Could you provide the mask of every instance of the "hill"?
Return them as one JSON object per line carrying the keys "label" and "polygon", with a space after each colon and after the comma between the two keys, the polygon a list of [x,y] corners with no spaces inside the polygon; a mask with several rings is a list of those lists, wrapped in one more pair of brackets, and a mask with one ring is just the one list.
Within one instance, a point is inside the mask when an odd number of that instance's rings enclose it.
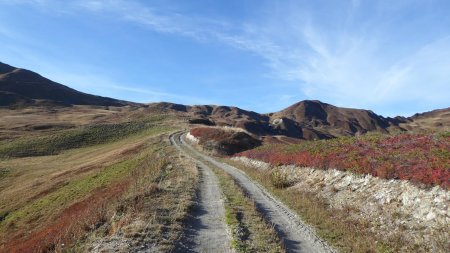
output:
{"label": "hill", "polygon": [[163,102],[161,103],[154,103],[149,105],[149,107],[158,110],[167,110],[180,112],[186,115],[192,123],[198,123],[208,125],[225,126],[229,126],[241,128],[253,134],[262,136],[276,134],[270,126],[270,117],[252,111],[248,111],[237,107],[231,106],[203,105],[198,105],[190,106]]}
{"label": "hill", "polygon": [[450,108],[443,109],[415,115],[411,117],[400,117],[390,118],[379,115],[369,110],[338,107],[316,100],[305,100],[292,105],[285,109],[275,113],[261,114],[232,106],[200,105],[191,106],[169,103],[159,103],[149,104],[150,108],[161,110],[179,111],[188,117],[191,123],[196,124],[236,127],[258,136],[283,136],[292,138],[309,140],[318,139],[327,139],[342,136],[353,136],[370,132],[388,133],[410,131],[440,131],[447,130],[450,125]]}
{"label": "hill", "polygon": [[9,65],[0,62],[0,106],[21,106],[41,104],[72,105],[88,105],[111,106],[123,106],[131,103],[110,98],[83,93],[58,83],[52,81],[34,72],[27,70],[13,67]]}
{"label": "hill", "polygon": [[271,120],[274,125],[283,129],[303,129],[303,133],[296,133],[297,137],[301,134],[306,139],[320,138],[324,136],[348,136],[358,134],[362,134],[371,131],[387,132],[387,128],[391,126],[391,122],[387,119],[368,110],[346,108],[338,107],[316,100],[306,100],[297,103],[281,111],[270,114]]}
{"label": "hill", "polygon": [[339,107],[316,100],[307,100],[296,103],[278,112],[262,114],[232,106],[204,105],[186,105],[163,102],[146,105],[128,102],[84,93],[52,81],[32,71],[13,67],[0,62],[0,107],[7,107],[11,108],[37,105],[42,106],[59,106],[82,105],[111,106],[135,105],[149,108],[156,111],[167,110],[181,113],[189,119],[190,123],[197,124],[235,127],[243,129],[252,134],[259,137],[270,136],[267,140],[286,142],[291,142],[289,138],[309,140],[320,139],[327,139],[342,136],[353,136],[370,132],[390,133],[404,131],[448,131],[450,124],[450,108],[442,109],[415,115],[409,118],[404,117],[386,118],[368,110]]}
{"label": "hill", "polygon": [[449,108],[433,110],[433,111],[421,113],[417,113],[403,121],[398,125],[410,131],[450,131],[450,106]]}

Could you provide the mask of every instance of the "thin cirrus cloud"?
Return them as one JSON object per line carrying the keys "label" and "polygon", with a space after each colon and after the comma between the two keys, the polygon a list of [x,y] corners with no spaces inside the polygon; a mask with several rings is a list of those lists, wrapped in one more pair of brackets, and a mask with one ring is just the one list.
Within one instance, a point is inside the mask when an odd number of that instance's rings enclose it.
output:
{"label": "thin cirrus cloud", "polygon": [[421,103],[446,102],[450,101],[448,94],[450,82],[450,35],[435,40],[392,62],[383,61],[381,54],[382,48],[379,39],[369,38],[356,38],[348,40],[345,48],[333,51],[325,46],[317,46],[325,44],[321,40],[316,38],[308,40],[314,52],[309,60],[302,66],[298,68],[297,78],[304,82],[304,92],[312,96],[319,94],[329,94],[325,97],[331,100],[340,100],[352,97],[358,105],[373,105],[382,103],[420,101]]}
{"label": "thin cirrus cloud", "polygon": [[[52,73],[52,77],[56,80],[63,80],[63,83],[69,83],[78,84],[76,88],[83,90],[89,90],[90,93],[98,94],[102,93],[106,96],[113,96],[117,92],[121,93],[124,99],[132,101],[145,103],[149,101],[183,101],[189,104],[210,104],[214,102],[205,98],[173,93],[152,89],[135,87],[134,85],[120,84],[113,81],[106,77],[96,74],[87,74],[60,72],[52,67],[53,71],[48,70],[50,66],[44,67],[43,71]],[[144,85],[142,87],[150,87],[153,85]]]}
{"label": "thin cirrus cloud", "polygon": [[[389,16],[385,22],[376,15],[367,17],[361,25],[356,25],[350,20],[361,8],[362,2],[352,1],[346,9],[341,26],[330,30],[329,24],[316,24],[317,20],[324,17],[301,6],[293,10],[280,10],[266,20],[251,20],[242,24],[233,24],[223,20],[219,22],[208,18],[197,18],[177,13],[157,13],[152,9],[137,3],[113,1],[113,4],[100,1],[81,1],[78,6],[91,11],[102,12],[113,12],[126,21],[142,25],[157,32],[168,33],[189,37],[202,41],[215,40],[232,47],[258,55],[265,60],[265,64],[272,70],[272,75],[282,79],[297,82],[300,90],[307,98],[317,98],[343,105],[373,107],[381,103],[390,104],[419,101],[419,103],[444,105],[449,101],[450,69],[450,38],[448,34],[440,34],[430,37],[426,44],[419,44],[407,51],[394,57],[385,57],[384,47],[391,43],[398,47],[408,43],[407,39],[391,41],[389,37],[397,31],[391,27]],[[400,3],[395,6],[388,6],[388,15],[397,15],[405,6]],[[380,4],[380,8],[387,7]]]}
{"label": "thin cirrus cloud", "polygon": [[[58,1],[46,0],[19,0],[15,3],[27,3],[49,11],[69,13],[77,15],[99,15],[144,27],[152,31],[164,34],[189,38],[199,43],[217,43],[255,55],[263,59],[262,63],[271,71],[264,74],[275,80],[286,81],[298,92],[299,96],[284,96],[281,102],[287,105],[299,97],[322,100],[339,105],[373,109],[389,115],[411,113],[387,108],[394,108],[401,104],[411,105],[412,110],[425,110],[441,107],[447,107],[450,100],[450,32],[446,27],[450,22],[445,10],[450,10],[450,6],[443,1],[434,1],[427,3],[419,1],[356,1],[319,1],[312,3],[297,1],[286,1],[281,4],[269,1],[259,1],[251,6],[253,15],[236,20],[226,13],[218,18],[215,14],[206,15],[185,11],[181,8],[166,8],[156,7],[147,2],[114,0],[110,1],[88,0],[80,0],[62,4]],[[170,99],[173,95],[165,97]]]}
{"label": "thin cirrus cloud", "polygon": [[[6,45],[8,53],[3,53],[3,57],[10,58],[21,58],[17,61],[19,66],[26,66],[52,79],[65,84],[69,84],[75,88],[90,93],[101,94],[105,96],[116,96],[119,92],[122,98],[138,102],[161,101],[180,101],[190,104],[209,104],[215,102],[210,99],[152,89],[153,85],[146,85],[140,84],[140,86],[120,84],[100,74],[86,73],[86,69],[93,68],[84,62],[81,65],[77,63],[71,65],[70,72],[62,69],[51,61],[39,57],[31,48],[37,48],[50,49],[43,42],[34,40],[27,35],[15,32],[11,29],[0,24],[0,35],[16,41],[20,41],[22,45],[12,44]],[[127,3],[123,1],[75,1],[67,3],[49,0],[18,0],[13,2],[0,0],[0,4],[13,5],[21,4],[40,9],[42,11],[61,14],[75,14],[81,10],[103,13],[108,12],[111,14],[121,14],[122,19],[134,22],[138,22],[147,26],[153,23],[153,29],[162,32],[174,32],[178,33],[183,29],[179,28],[175,29],[169,28],[168,19],[156,15],[151,16],[147,8],[141,8],[131,2]],[[139,10],[139,15],[135,16],[128,14]]]}

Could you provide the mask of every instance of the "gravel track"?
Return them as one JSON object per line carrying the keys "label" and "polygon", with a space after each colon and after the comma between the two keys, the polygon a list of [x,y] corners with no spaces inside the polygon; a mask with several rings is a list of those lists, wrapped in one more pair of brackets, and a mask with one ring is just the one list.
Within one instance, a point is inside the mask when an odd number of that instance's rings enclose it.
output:
{"label": "gravel track", "polygon": [[[182,149],[189,149],[194,156],[188,154],[196,160],[202,160],[214,165],[216,167],[222,169],[234,178],[256,203],[260,212],[273,224],[276,231],[282,240],[287,252],[297,252],[320,253],[337,252],[316,236],[312,228],[307,225],[293,212],[269,193],[262,186],[251,179],[242,171],[230,165],[216,161],[214,158],[201,153],[188,144],[184,139],[184,135],[177,133],[170,138],[175,142],[177,146]],[[209,167],[204,164],[201,165],[205,168]]]}
{"label": "gravel track", "polygon": [[[187,225],[184,230],[184,235],[181,241],[177,244],[175,252],[200,252],[205,253],[228,252],[232,252],[230,243],[231,237],[227,231],[227,227],[225,223],[225,213],[222,192],[220,188],[218,180],[210,168],[200,161],[194,159],[197,164],[201,176],[200,187],[197,197],[197,203],[191,213],[191,218],[187,221]],[[170,142],[184,154],[190,157],[180,146],[179,135],[170,135]]]}

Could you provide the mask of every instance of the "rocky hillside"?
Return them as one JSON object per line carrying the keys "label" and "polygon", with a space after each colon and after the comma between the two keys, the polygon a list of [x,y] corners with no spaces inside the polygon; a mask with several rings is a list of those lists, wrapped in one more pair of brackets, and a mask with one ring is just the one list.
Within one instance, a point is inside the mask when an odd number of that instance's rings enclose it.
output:
{"label": "rocky hillside", "polygon": [[191,106],[164,102],[146,105],[128,102],[84,93],[52,81],[32,71],[13,67],[0,62],[0,107],[14,108],[37,105],[42,106],[96,105],[103,106],[115,106],[134,105],[142,107],[147,107],[151,110],[179,112],[189,119],[190,123],[212,126],[228,126],[240,128],[257,137],[262,137],[273,142],[286,142],[293,143],[297,140],[327,139],[342,136],[352,136],[374,131],[384,133],[404,131],[449,131],[450,121],[450,108],[443,109],[415,115],[408,118],[402,117],[386,118],[368,110],[337,107],[317,100],[307,100],[296,103],[281,111],[267,114],[261,114],[232,106],[202,105]]}
{"label": "rocky hillside", "polygon": [[52,81],[34,72],[27,70],[13,67],[9,65],[0,62],[0,106],[23,106],[40,104],[65,105],[89,105],[112,106],[122,106],[131,103],[114,99],[83,93],[58,83]]}
{"label": "rocky hillside", "polygon": [[189,135],[188,133],[187,138],[194,142],[199,144],[204,150],[220,155],[230,155],[254,148],[261,145],[261,141],[254,138],[245,132],[241,130],[231,129],[227,128],[213,127],[198,127],[190,130]]}
{"label": "rocky hillside", "polygon": [[435,110],[428,112],[422,113],[418,113],[410,117],[403,120],[399,125],[401,127],[408,130],[416,131],[420,130],[427,131],[450,131],[450,107],[448,108]]}
{"label": "rocky hillside", "polygon": [[306,100],[297,103],[281,111],[269,114],[272,126],[282,132],[282,134],[287,136],[311,140],[312,139],[321,139],[329,137],[348,136],[352,136],[374,131],[383,133],[387,133],[411,131],[417,132],[430,131],[450,131],[450,108],[441,109],[423,113],[418,113],[410,117],[406,117],[398,116],[394,118],[384,117],[369,110],[345,108],[335,106],[315,100]]}
{"label": "rocky hillside", "polygon": [[[297,103],[279,112],[274,113],[270,115],[273,124],[277,126],[284,124],[281,128],[291,128],[304,129],[324,135],[340,136],[343,135],[354,135],[360,133],[365,133],[369,131],[375,131],[386,132],[386,128],[392,124],[387,119],[368,110],[344,108],[338,107],[315,100],[305,100]],[[309,140],[308,136],[302,136]]]}
{"label": "rocky hillside", "polygon": [[312,140],[317,139],[327,139],[342,136],[353,136],[374,131],[384,133],[404,131],[420,131],[424,130],[447,131],[450,125],[450,108],[438,110],[429,113],[417,114],[408,118],[404,117],[386,118],[368,110],[337,107],[317,100],[306,100],[297,103],[281,111],[267,114],[260,114],[230,106],[200,105],[190,106],[168,103],[157,103],[148,105],[152,108],[160,110],[171,110],[184,113],[189,119],[191,123],[196,124],[226,126],[241,128],[252,134],[259,136],[283,136],[298,139]]}
{"label": "rocky hillside", "polygon": [[237,107],[229,106],[205,105],[198,105],[190,106],[164,102],[160,103],[155,103],[148,105],[155,110],[170,110],[185,113],[192,123],[197,124],[224,126],[231,126],[241,128],[257,135],[267,135],[273,132],[269,124],[270,120],[270,117],[251,111],[244,110]]}

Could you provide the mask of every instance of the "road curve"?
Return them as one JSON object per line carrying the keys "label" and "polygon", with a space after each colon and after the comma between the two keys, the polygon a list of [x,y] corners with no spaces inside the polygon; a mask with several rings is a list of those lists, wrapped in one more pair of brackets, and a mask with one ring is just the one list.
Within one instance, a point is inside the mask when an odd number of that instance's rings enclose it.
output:
{"label": "road curve", "polygon": [[[197,252],[208,253],[225,252],[223,253],[231,252],[230,236],[227,232],[227,227],[225,223],[225,213],[222,194],[217,178],[210,168],[200,161],[194,159],[199,167],[199,171],[201,175],[200,186],[197,203],[191,213],[191,218],[188,219],[187,224],[184,230],[184,235],[182,239],[176,246],[175,252]],[[173,137],[176,135],[170,135],[170,142],[185,155],[190,156],[180,146],[178,141]]]}
{"label": "road curve", "polygon": [[268,220],[273,223],[275,229],[283,241],[287,252],[329,253],[336,252],[323,241],[317,237],[313,231],[309,226],[302,222],[300,218],[286,206],[276,199],[260,185],[252,180],[242,171],[234,167],[224,163],[219,162],[213,158],[198,151],[188,144],[181,133],[177,133],[172,137],[183,148],[189,149],[194,154],[196,159],[206,161],[223,170],[236,179],[236,180],[256,203],[259,209]]}

